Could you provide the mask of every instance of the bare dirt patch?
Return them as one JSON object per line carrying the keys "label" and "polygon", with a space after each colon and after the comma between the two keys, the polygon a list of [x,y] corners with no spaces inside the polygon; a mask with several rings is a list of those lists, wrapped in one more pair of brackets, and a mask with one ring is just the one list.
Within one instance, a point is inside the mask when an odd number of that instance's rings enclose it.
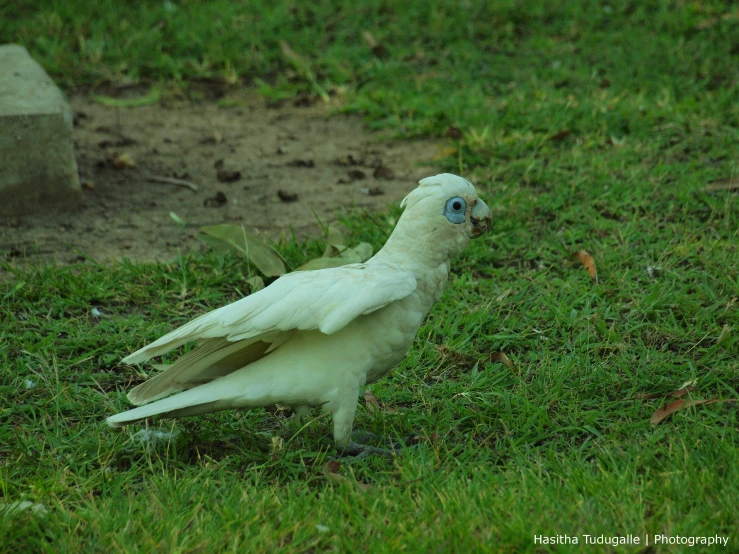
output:
{"label": "bare dirt patch", "polygon": [[[85,201],[78,211],[11,218],[0,222],[0,252],[8,258],[54,260],[63,264],[78,262],[87,256],[102,262],[122,256],[136,261],[169,260],[181,252],[206,248],[196,237],[199,227],[229,222],[243,224],[249,231],[275,239],[292,228],[299,237],[321,233],[317,218],[324,224],[335,220],[342,209],[357,208],[376,211],[389,203],[398,202],[422,177],[435,173],[433,167],[419,165],[432,159],[441,147],[435,141],[393,141],[368,131],[360,118],[331,114],[325,103],[303,106],[287,103],[273,108],[260,98],[249,98],[239,107],[222,108],[215,104],[192,105],[176,108],[149,106],[127,109],[102,106],[81,95],[70,100],[75,116],[74,138]],[[160,182],[175,178],[197,185],[197,192],[181,185]],[[169,214],[174,212],[186,225],[178,224]]]}

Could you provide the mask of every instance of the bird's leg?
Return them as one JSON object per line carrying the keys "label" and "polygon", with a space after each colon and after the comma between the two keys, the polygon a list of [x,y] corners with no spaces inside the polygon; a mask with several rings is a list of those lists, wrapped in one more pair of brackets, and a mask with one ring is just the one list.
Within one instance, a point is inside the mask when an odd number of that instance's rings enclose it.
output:
{"label": "bird's leg", "polygon": [[341,452],[345,450],[351,441],[350,439],[356,410],[358,401],[356,394],[343,394],[341,400],[336,407],[332,410],[333,424],[333,434],[337,450]]}
{"label": "bird's leg", "polygon": [[[385,455],[383,456],[395,455],[399,449],[394,446],[390,449],[381,448],[356,442],[352,440],[352,430],[357,404],[358,389],[350,394],[343,394],[337,395],[342,399],[333,410],[334,439],[338,453],[343,456],[352,456],[356,459],[362,459],[372,455]],[[360,432],[356,435],[364,439],[371,438],[375,435]]]}
{"label": "bird's leg", "polygon": [[294,418],[301,422],[304,419],[309,415],[310,411],[310,405],[300,405],[295,407],[294,412]]}

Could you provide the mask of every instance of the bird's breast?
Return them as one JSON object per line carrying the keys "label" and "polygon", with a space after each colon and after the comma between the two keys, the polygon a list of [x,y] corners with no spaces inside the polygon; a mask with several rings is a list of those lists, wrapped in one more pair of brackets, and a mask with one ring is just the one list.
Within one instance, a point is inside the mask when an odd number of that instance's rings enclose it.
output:
{"label": "bird's breast", "polygon": [[385,375],[403,359],[411,345],[427,313],[440,296],[448,276],[448,266],[443,264],[439,268],[424,275],[418,281],[418,288],[413,294],[382,309],[361,318],[356,322],[363,326],[372,346],[369,354],[371,362],[367,370],[366,383],[373,383]]}

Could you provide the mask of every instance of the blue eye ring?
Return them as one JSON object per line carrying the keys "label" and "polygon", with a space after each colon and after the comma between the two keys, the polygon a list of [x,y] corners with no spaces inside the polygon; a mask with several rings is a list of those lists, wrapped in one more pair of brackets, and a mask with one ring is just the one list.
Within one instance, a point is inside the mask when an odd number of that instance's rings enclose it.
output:
{"label": "blue eye ring", "polygon": [[451,223],[458,224],[464,223],[466,220],[466,209],[467,205],[465,200],[460,197],[452,197],[447,200],[443,214]]}

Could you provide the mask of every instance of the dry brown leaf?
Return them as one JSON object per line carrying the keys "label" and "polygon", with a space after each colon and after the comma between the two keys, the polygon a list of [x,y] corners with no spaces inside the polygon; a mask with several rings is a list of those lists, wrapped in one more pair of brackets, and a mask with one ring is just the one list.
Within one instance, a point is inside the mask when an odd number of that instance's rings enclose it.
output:
{"label": "dry brown leaf", "polygon": [[587,251],[581,250],[572,254],[572,256],[583,264],[587,270],[592,279],[597,283],[598,279],[597,271],[594,258]]}
{"label": "dry brown leaf", "polygon": [[660,408],[653,413],[650,419],[650,423],[655,426],[672,414],[683,408],[699,405],[705,405],[724,402],[737,402],[739,399],[723,399],[715,398],[708,400],[691,400],[681,399],[675,400]]}
{"label": "dry brown leaf", "polygon": [[503,363],[507,367],[515,370],[516,368],[512,361],[506,354],[501,351],[497,351],[492,353],[489,358],[491,362],[497,361]]}
{"label": "dry brown leaf", "polygon": [[381,410],[380,404],[370,389],[365,389],[364,394],[365,406],[370,413]]}
{"label": "dry brown leaf", "polygon": [[733,178],[715,180],[708,184],[705,188],[706,191],[715,192],[715,191],[734,190],[739,189],[739,177],[731,177]]}

